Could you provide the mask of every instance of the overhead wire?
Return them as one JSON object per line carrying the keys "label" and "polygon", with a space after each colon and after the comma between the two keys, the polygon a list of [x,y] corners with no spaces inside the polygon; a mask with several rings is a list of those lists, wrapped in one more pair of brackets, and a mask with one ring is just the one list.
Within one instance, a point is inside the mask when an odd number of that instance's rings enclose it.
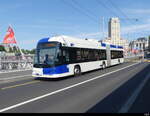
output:
{"label": "overhead wire", "polygon": [[109,8],[111,7],[109,7],[100,0],[96,0],[96,1],[98,4],[99,5],[106,9],[108,10],[106,11],[110,10],[108,11],[115,16],[119,17],[118,16],[118,14],[111,9]]}
{"label": "overhead wire", "polygon": [[90,12],[92,11],[87,8],[83,7],[84,6],[80,4],[76,1],[78,0],[72,0],[72,2],[78,6],[79,7],[81,8],[79,9],[84,9],[85,12],[93,16],[94,17],[98,17],[92,12]]}
{"label": "overhead wire", "polygon": [[[125,23],[127,23],[127,22],[133,25],[137,25],[135,23],[134,21],[134,24],[130,21],[133,20],[131,21],[135,20],[137,23],[138,19],[134,18],[132,18],[132,19],[127,16],[115,3],[110,0],[106,0],[110,2],[109,3],[112,5],[110,6],[107,2],[107,4],[107,6],[105,2],[104,4],[101,0],[96,0],[99,5],[100,5],[106,9],[108,10],[106,11],[110,11],[108,12],[116,16],[120,19]],[[121,14],[121,16],[122,16],[126,18],[124,18],[119,17],[120,15],[117,14],[122,13]],[[117,13],[114,11],[114,8],[117,10]],[[112,6],[113,6],[113,8],[111,7]],[[126,20],[122,20],[125,19],[126,19]],[[109,5],[109,6],[108,7],[108,5]],[[128,19],[129,20],[127,20],[127,19]]]}
{"label": "overhead wire", "polygon": [[[126,21],[132,25],[137,25],[137,23],[136,22],[140,20],[136,18],[129,18],[123,10],[119,8],[120,7],[113,2],[111,1],[113,0],[107,0],[113,7],[114,8],[119,12],[120,12],[120,14],[124,17],[126,17],[120,20],[125,21]],[[136,35],[135,32],[134,34]]]}
{"label": "overhead wire", "polygon": [[[108,12],[112,15],[113,13],[114,16],[120,18],[118,19],[122,19],[119,14],[119,12],[115,12],[113,8],[108,4],[107,5],[103,2],[100,0],[96,0],[96,1],[98,4],[99,5],[106,9],[107,9]],[[126,23],[125,20],[121,20],[125,23]],[[109,6],[108,7],[108,5],[109,5]],[[118,11],[118,10],[117,9],[117,11]]]}
{"label": "overhead wire", "polygon": [[[120,12],[121,15],[125,17],[125,18],[122,19],[126,19],[124,20],[128,21],[132,24],[136,22],[135,21],[139,21],[138,20],[137,18],[130,18],[124,13],[125,12],[121,10],[118,6],[119,5],[117,5],[113,2],[111,1],[113,0],[107,0],[113,7],[114,8],[119,12]],[[135,20],[133,21],[135,22],[130,22],[132,21]]]}
{"label": "overhead wire", "polygon": [[[98,23],[96,19],[91,16],[91,14],[89,14],[89,10],[88,12],[86,8],[86,10],[82,8],[81,7],[78,3],[72,0],[72,2],[67,1],[65,0],[61,0],[63,3],[69,6],[74,9],[76,9],[74,10],[81,14],[86,16],[87,17],[92,21],[97,24]],[[75,6],[75,4],[76,4],[76,5]]]}

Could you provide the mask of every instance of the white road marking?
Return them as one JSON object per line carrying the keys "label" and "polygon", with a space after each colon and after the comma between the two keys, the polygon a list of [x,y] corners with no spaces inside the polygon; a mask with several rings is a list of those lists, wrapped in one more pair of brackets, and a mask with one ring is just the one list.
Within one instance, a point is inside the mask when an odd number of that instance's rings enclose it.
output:
{"label": "white road marking", "polygon": [[100,78],[111,74],[122,70],[130,67],[136,65],[140,63],[140,62],[133,64],[128,66],[114,71],[101,75],[88,80],[75,84],[61,89],[55,91],[41,96],[31,99],[21,103],[19,103],[15,105],[13,105],[9,107],[3,108],[5,109],[0,109],[0,113],[3,112],[16,108],[23,105],[27,104],[31,102],[33,102],[40,99],[53,95],[58,93],[69,89],[83,84],[89,82]]}
{"label": "white road marking", "polygon": [[128,112],[137,98],[143,88],[146,83],[150,78],[150,72],[141,83],[138,87],[133,93],[127,101],[119,111],[118,113],[128,113]]}

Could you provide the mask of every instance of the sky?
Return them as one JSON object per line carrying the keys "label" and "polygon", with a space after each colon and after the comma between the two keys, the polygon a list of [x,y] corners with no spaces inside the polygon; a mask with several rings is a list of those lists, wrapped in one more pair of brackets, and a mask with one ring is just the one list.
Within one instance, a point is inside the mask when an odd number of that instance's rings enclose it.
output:
{"label": "sky", "polygon": [[150,35],[150,7],[149,9],[150,0],[0,0],[0,42],[2,42],[7,30],[8,26],[10,25],[13,27],[18,44],[22,49],[32,49],[36,47],[37,41],[43,38],[47,37],[51,37],[57,35],[66,35],[83,39],[88,38],[100,40],[108,36],[108,22],[111,17],[119,17],[121,24],[121,37],[130,41],[134,40],[139,37],[145,37]]}

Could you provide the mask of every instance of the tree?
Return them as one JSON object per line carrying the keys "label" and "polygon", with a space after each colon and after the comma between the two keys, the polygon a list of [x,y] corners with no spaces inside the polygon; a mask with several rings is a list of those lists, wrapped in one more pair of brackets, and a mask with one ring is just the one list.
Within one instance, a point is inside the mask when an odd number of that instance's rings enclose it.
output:
{"label": "tree", "polygon": [[16,54],[17,53],[17,49],[16,46],[13,46],[13,50]]}
{"label": "tree", "polygon": [[4,46],[0,45],[0,51],[6,51]]}
{"label": "tree", "polygon": [[24,54],[35,54],[35,49],[30,50],[26,49],[21,49]]}
{"label": "tree", "polygon": [[13,53],[14,52],[12,47],[9,47],[9,53]]}
{"label": "tree", "polygon": [[30,54],[35,54],[35,49],[32,49],[30,52]]}
{"label": "tree", "polygon": [[26,54],[26,50],[25,49],[21,49],[21,51],[25,54]]}

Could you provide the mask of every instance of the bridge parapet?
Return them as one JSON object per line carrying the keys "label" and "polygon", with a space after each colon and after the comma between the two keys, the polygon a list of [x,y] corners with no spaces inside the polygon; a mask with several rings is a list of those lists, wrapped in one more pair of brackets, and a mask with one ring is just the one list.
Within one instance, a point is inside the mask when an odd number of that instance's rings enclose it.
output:
{"label": "bridge parapet", "polygon": [[14,56],[1,56],[0,59],[0,72],[3,70],[17,70],[28,69],[32,69],[33,65],[33,55],[31,56],[32,55],[29,56],[25,56],[25,57],[23,60],[22,57]]}
{"label": "bridge parapet", "polygon": [[140,52],[142,53],[134,54],[132,53],[131,55],[130,53],[128,54],[124,57],[126,62],[128,62],[136,60],[142,60],[140,61],[144,60],[144,52]]}
{"label": "bridge parapet", "polygon": [[[32,69],[33,67],[33,54],[31,57],[31,55],[29,56],[25,56],[25,59],[22,59],[22,57],[14,56],[0,56],[0,72],[3,70],[17,70]],[[142,53],[138,54],[127,54],[125,57],[125,62],[129,62],[133,60],[139,60],[143,58],[144,56],[144,54]]]}

